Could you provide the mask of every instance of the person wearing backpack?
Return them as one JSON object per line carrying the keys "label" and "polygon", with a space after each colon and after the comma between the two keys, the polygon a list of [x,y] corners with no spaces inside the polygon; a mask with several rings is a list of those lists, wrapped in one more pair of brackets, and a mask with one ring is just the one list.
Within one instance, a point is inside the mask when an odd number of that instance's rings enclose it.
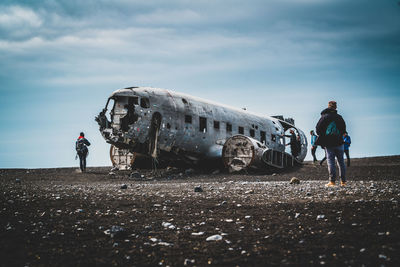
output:
{"label": "person wearing backpack", "polygon": [[86,170],[86,158],[88,154],[88,150],[87,146],[90,146],[90,142],[83,136],[85,136],[83,132],[81,132],[76,142],[76,150],[78,157],[79,155],[80,163],[80,168],[81,172],[85,172]]}
{"label": "person wearing backpack", "polygon": [[326,154],[328,166],[329,176],[329,183],[325,186],[335,186],[336,174],[335,158],[336,158],[339,166],[339,175],[341,182],[341,186],[346,186],[346,169],[344,161],[344,146],[343,135],[346,131],[346,125],[344,119],[337,112],[337,103],[334,101],[329,101],[328,108],[324,109],[321,113],[321,117],[316,126],[316,130],[318,137],[319,135],[318,141],[321,146],[325,147]]}

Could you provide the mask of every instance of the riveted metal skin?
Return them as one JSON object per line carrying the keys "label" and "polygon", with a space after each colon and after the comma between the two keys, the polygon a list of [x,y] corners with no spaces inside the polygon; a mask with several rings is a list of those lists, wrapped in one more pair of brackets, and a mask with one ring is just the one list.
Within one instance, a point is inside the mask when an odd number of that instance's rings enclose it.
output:
{"label": "riveted metal skin", "polygon": [[[125,149],[132,153],[136,152],[159,160],[174,161],[181,160],[195,164],[209,160],[222,162],[229,168],[228,163],[234,158],[229,146],[242,139],[252,144],[254,151],[246,146],[247,155],[242,155],[246,168],[263,164],[284,168],[284,165],[275,166],[273,161],[264,161],[262,154],[267,150],[276,151],[285,155],[285,133],[290,129],[294,129],[300,137],[301,147],[300,152],[294,161],[303,162],[307,152],[307,141],[303,132],[293,125],[293,121],[289,120],[285,121],[282,117],[261,116],[242,109],[238,109],[188,95],[163,89],[147,87],[131,87],[114,91],[109,98],[105,107],[96,118],[102,135],[107,142],[120,149]],[[226,143],[225,155],[223,157],[223,150]]]}

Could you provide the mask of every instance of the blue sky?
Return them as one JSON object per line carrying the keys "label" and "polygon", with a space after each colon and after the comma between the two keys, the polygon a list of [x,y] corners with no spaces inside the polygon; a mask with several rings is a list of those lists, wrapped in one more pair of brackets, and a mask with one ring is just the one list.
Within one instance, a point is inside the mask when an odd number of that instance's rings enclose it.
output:
{"label": "blue sky", "polygon": [[331,99],[338,101],[338,111],[345,118],[353,142],[350,153],[354,157],[363,157],[400,154],[400,23],[400,4],[393,0],[378,1],[310,0],[242,1],[130,1],[126,0],[108,1],[73,1],[2,1],[0,5],[0,168],[24,167],[28,168],[76,166],[74,142],[81,130],[92,143],[88,160],[90,166],[110,165],[108,154],[109,145],[102,139],[94,118],[104,106],[107,98],[114,90],[130,86],[150,86],[175,90],[237,107],[244,107],[253,112],[269,115],[281,114],[295,118],[297,126],[307,133],[314,128],[320,113]]}

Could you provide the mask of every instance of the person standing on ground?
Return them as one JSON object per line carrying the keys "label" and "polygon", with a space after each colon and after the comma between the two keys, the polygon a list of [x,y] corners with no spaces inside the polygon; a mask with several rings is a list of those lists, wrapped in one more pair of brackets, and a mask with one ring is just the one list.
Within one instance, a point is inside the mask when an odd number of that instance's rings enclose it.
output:
{"label": "person standing on ground", "polygon": [[313,157],[313,163],[318,162],[315,154],[316,153],[317,145],[316,143],[317,137],[314,132],[313,130],[310,131],[311,139],[311,153]]}
{"label": "person standing on ground", "polygon": [[85,138],[85,136],[83,132],[81,132],[76,142],[76,150],[80,160],[80,168],[81,172],[85,172],[86,170],[86,158],[88,154],[88,150],[87,146],[90,146],[90,142]]}
{"label": "person standing on ground", "polygon": [[343,135],[344,147],[344,153],[346,154],[347,162],[347,167],[350,167],[350,163],[349,148],[351,143],[351,139],[347,132],[346,131]]}
{"label": "person standing on ground", "polygon": [[346,185],[346,168],[344,162],[344,154],[343,135],[346,131],[346,126],[345,122],[341,116],[337,112],[337,103],[334,101],[329,101],[328,108],[324,109],[321,113],[321,117],[316,126],[316,132],[319,137],[318,141],[320,145],[325,147],[326,154],[328,166],[329,176],[329,183],[325,186],[335,186],[336,174],[335,158],[337,159],[339,167],[339,176],[341,180],[341,185],[344,186]]}
{"label": "person standing on ground", "polygon": [[291,151],[291,153],[293,157],[297,157],[297,156],[299,152],[298,147],[298,143],[296,135],[293,129],[290,130],[290,135],[285,135],[286,137],[290,137],[290,142],[287,144],[285,145],[290,145]]}

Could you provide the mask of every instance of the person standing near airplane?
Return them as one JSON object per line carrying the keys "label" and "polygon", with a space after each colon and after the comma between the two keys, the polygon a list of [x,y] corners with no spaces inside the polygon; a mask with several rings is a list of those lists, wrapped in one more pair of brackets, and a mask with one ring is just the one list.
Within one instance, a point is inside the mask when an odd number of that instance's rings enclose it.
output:
{"label": "person standing near airplane", "polygon": [[344,153],[346,154],[347,162],[347,167],[350,167],[350,163],[349,148],[351,143],[351,139],[347,132],[346,131],[343,135],[344,147]]}
{"label": "person standing near airplane", "polygon": [[318,143],[325,148],[328,166],[329,176],[329,183],[325,186],[335,186],[336,174],[335,158],[337,159],[339,167],[339,176],[341,180],[341,186],[346,186],[346,168],[344,162],[344,154],[343,135],[346,131],[346,126],[345,122],[341,116],[337,112],[337,103],[334,101],[329,101],[328,108],[324,109],[321,113],[321,117],[316,126],[317,135],[319,136]]}
{"label": "person standing near airplane", "polygon": [[316,143],[317,137],[314,132],[313,130],[310,131],[311,139],[311,153],[313,157],[313,163],[318,162],[315,154],[316,153],[317,145]]}
{"label": "person standing near airplane", "polygon": [[287,144],[285,145],[290,145],[291,151],[292,156],[296,158],[299,153],[299,147],[296,135],[293,129],[290,129],[290,135],[285,135],[285,136],[290,138],[290,142]]}
{"label": "person standing near airplane", "polygon": [[80,163],[80,168],[81,172],[85,172],[86,170],[86,158],[89,152],[87,146],[90,146],[90,142],[86,139],[84,134],[82,131],[76,142],[76,150],[78,157],[79,155]]}

